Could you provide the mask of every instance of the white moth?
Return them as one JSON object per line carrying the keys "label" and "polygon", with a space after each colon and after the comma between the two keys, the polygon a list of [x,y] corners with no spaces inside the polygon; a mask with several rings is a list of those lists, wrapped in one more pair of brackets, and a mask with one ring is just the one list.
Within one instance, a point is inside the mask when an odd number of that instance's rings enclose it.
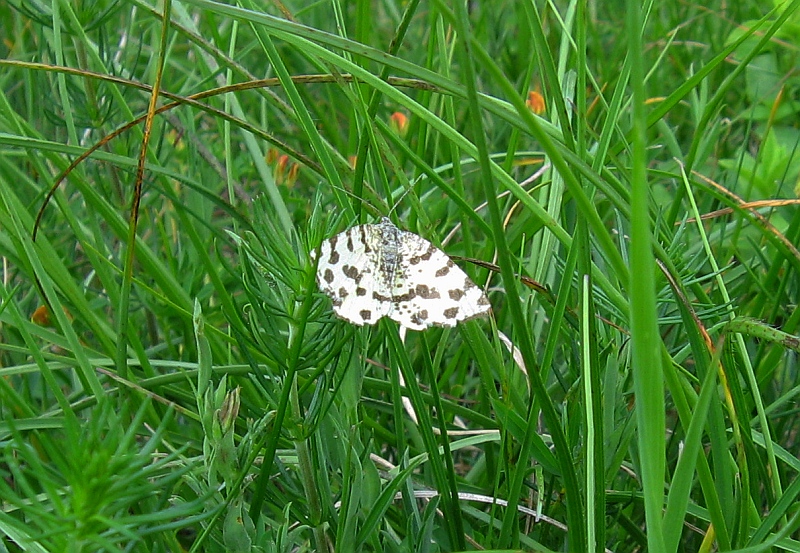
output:
{"label": "white moth", "polygon": [[340,317],[357,325],[375,324],[386,315],[408,329],[421,330],[431,326],[453,326],[458,322],[487,314],[492,308],[486,296],[446,254],[418,235],[399,229],[386,217],[380,223],[355,226],[323,242],[320,247],[318,267],[316,277],[319,288],[332,299],[335,313]]}

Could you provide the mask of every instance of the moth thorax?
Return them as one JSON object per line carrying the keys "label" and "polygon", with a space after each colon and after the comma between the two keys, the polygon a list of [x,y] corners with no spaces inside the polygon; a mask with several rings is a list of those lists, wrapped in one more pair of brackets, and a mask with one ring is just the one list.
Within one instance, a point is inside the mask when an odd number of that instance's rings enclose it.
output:
{"label": "moth thorax", "polygon": [[400,238],[399,234],[401,231],[391,223],[388,219],[384,218],[379,225],[383,246],[380,253],[380,263],[383,274],[389,277],[388,282],[393,282],[397,268],[400,262],[399,242]]}

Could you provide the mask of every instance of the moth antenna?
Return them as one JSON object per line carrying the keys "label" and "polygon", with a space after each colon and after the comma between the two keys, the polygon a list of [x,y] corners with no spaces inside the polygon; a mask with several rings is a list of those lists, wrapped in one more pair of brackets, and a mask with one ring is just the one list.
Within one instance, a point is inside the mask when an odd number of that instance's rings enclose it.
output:
{"label": "moth antenna", "polygon": [[395,212],[404,198],[412,191],[414,185],[410,185],[405,188],[399,198],[395,201],[393,205],[386,215],[387,218],[390,218],[393,212]]}

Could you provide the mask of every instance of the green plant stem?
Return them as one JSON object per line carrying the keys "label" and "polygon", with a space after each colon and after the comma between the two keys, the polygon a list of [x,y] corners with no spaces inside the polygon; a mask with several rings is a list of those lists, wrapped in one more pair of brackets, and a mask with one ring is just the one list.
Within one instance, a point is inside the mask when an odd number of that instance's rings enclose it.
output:
{"label": "green plant stem", "polygon": [[[321,552],[330,551],[322,522],[322,514],[320,498],[318,494],[319,487],[315,477],[316,472],[313,467],[311,451],[309,444],[311,437],[304,437],[304,439],[293,441],[297,455],[299,472],[308,504],[309,518],[316,545],[316,551]],[[297,381],[295,377],[288,385],[290,389],[290,399],[293,418],[300,422],[303,418],[297,387]]]}
{"label": "green plant stem", "polygon": [[314,278],[315,271],[307,271],[303,289],[307,291],[299,308],[292,319],[288,340],[288,353],[286,365],[286,372],[280,398],[272,428],[265,445],[264,458],[259,477],[255,487],[250,513],[253,522],[257,523],[261,515],[261,508],[265,498],[268,482],[284,421],[286,416],[303,345],[306,326],[314,300],[314,295],[309,292],[315,288]]}
{"label": "green plant stem", "polygon": [[633,92],[631,183],[631,267],[629,285],[632,352],[632,367],[636,400],[636,414],[640,463],[649,553],[666,553],[663,531],[662,512],[664,505],[665,447],[665,417],[663,371],[655,305],[655,264],[650,223],[650,193],[646,169],[646,120],[645,103],[646,97],[642,37],[641,1],[628,0],[626,29],[629,45],[628,52],[631,68],[630,82]]}

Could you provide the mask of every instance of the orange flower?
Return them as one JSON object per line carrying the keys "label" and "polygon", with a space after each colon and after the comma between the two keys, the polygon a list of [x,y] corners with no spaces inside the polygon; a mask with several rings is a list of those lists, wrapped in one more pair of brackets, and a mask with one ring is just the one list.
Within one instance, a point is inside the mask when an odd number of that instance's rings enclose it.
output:
{"label": "orange flower", "polygon": [[[55,323],[51,312],[46,305],[41,305],[35,309],[35,310],[31,316],[31,321],[35,324],[45,327],[53,327]],[[63,310],[68,319],[71,321],[72,317],[69,311],[64,306]]]}
{"label": "orange flower", "polygon": [[39,305],[33,313],[31,317],[31,321],[35,324],[46,327],[52,326],[52,322],[50,310],[44,305]]}
{"label": "orange flower", "polygon": [[404,138],[408,130],[409,120],[407,116],[403,113],[398,111],[393,113],[390,117],[390,127],[400,136]]}
{"label": "orange flower", "polygon": [[280,154],[276,149],[269,149],[267,155],[267,162],[274,165],[274,179],[277,184],[285,184],[290,187],[296,182],[299,169],[299,165],[290,161],[290,157],[286,154]]}
{"label": "orange flower", "polygon": [[542,94],[537,90],[533,90],[529,92],[528,98],[526,102],[527,107],[536,114],[539,115],[545,112],[546,108],[545,100]]}
{"label": "orange flower", "polygon": [[289,157],[285,154],[281,154],[277,159],[277,161],[276,168],[279,173],[283,173],[285,170],[288,163]]}
{"label": "orange flower", "polygon": [[290,186],[296,182],[299,169],[299,164],[293,163],[290,167],[287,176],[286,183]]}

